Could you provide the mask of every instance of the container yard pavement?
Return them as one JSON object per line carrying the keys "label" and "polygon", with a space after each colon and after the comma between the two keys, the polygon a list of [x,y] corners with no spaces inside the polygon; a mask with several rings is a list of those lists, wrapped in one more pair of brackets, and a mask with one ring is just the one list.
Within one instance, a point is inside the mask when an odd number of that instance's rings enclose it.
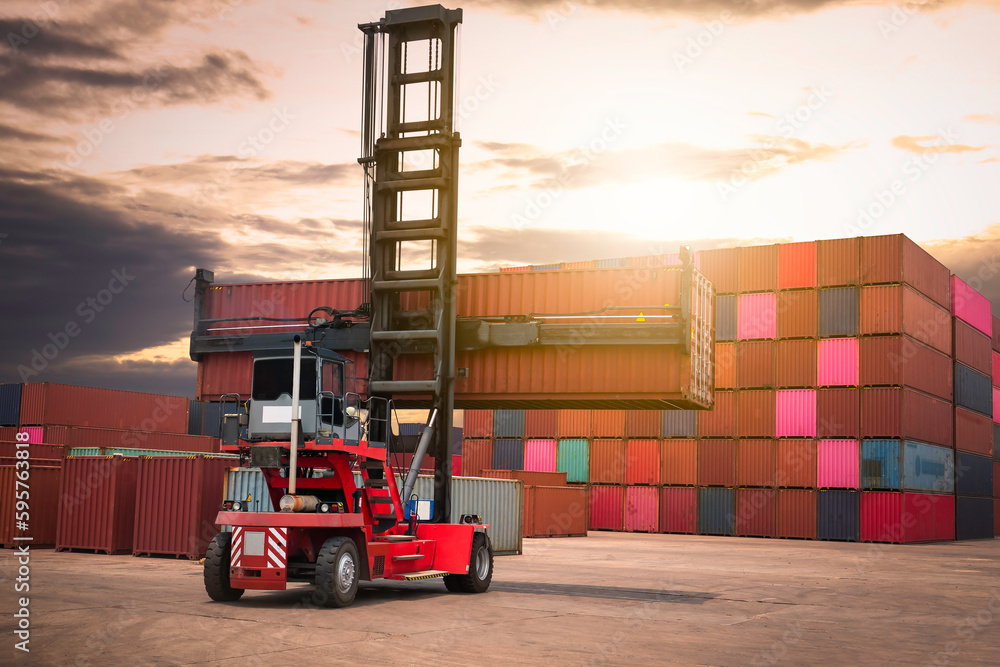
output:
{"label": "container yard pavement", "polygon": [[[1000,540],[906,546],[591,532],[588,538],[525,540],[524,556],[497,558],[493,586],[484,596],[448,594],[440,581],[365,584],[352,608],[310,610],[299,603],[310,590],[305,584],[284,592],[248,592],[239,603],[212,603],[203,590],[200,565],[187,560],[33,551],[31,559],[31,654],[15,652],[9,603],[0,625],[6,639],[2,664],[78,665],[151,664],[266,665],[279,664],[496,664],[507,663],[751,665],[802,664],[892,664],[925,665],[995,663],[1000,652]],[[12,600],[15,556],[6,549],[3,557],[4,600]]]}

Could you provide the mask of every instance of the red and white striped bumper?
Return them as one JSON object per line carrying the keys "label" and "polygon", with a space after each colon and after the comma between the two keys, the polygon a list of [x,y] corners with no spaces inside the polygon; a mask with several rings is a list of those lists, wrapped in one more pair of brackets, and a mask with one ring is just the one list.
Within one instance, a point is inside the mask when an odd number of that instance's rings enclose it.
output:
{"label": "red and white striped bumper", "polygon": [[288,528],[280,527],[245,527],[235,526],[232,533],[231,552],[230,583],[233,587],[249,589],[282,590],[286,588]]}

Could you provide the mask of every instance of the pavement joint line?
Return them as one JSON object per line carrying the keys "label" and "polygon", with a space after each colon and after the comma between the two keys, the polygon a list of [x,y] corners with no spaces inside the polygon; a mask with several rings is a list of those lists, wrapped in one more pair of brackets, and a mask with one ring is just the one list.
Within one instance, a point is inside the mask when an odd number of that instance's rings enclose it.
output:
{"label": "pavement joint line", "polygon": [[[317,630],[335,630],[338,628],[331,628],[324,626],[309,625],[282,621],[273,621],[224,616],[216,616],[207,614],[190,612],[156,609],[149,610],[161,614],[206,618],[214,620],[226,620],[282,627],[292,627]],[[366,631],[365,632],[388,636],[394,636],[390,633],[375,631]],[[319,608],[310,611],[324,611]]]}

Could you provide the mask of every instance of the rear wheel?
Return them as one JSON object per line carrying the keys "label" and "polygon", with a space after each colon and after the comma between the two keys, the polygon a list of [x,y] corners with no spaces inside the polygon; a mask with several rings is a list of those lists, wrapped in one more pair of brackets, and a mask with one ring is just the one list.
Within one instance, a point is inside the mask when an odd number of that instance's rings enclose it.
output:
{"label": "rear wheel", "polygon": [[216,535],[211,542],[206,554],[204,565],[204,581],[206,590],[213,601],[228,602],[239,600],[245,590],[241,588],[233,588],[230,584],[231,538],[231,532],[223,532]]}
{"label": "rear wheel", "polygon": [[473,535],[472,547],[470,556],[469,573],[465,575],[448,575],[444,578],[447,589],[453,592],[482,593],[489,589],[493,573],[493,556],[492,547],[488,537],[485,533],[477,532]]}
{"label": "rear wheel", "polygon": [[347,537],[333,537],[325,541],[317,557],[315,580],[316,585],[313,595],[313,601],[318,605],[334,607],[345,607],[353,603],[358,589],[359,575],[361,571],[358,550],[353,540]]}

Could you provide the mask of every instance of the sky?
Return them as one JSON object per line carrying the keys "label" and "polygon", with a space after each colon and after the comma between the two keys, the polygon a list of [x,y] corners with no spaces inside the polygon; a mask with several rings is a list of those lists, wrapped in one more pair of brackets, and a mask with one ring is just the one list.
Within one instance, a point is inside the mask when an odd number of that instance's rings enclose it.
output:
{"label": "sky", "polygon": [[[472,0],[463,4],[458,101],[461,136],[459,271],[676,251],[681,242],[704,248],[904,232],[999,304],[1000,194],[1000,2],[949,0],[908,3],[844,0]],[[197,266],[214,270],[217,282],[357,276],[361,266],[361,34],[356,27],[406,3],[299,0],[193,0],[185,2],[6,0],[0,7],[0,204],[0,382],[53,381],[193,396],[196,368],[187,356],[193,311],[185,290]]]}

